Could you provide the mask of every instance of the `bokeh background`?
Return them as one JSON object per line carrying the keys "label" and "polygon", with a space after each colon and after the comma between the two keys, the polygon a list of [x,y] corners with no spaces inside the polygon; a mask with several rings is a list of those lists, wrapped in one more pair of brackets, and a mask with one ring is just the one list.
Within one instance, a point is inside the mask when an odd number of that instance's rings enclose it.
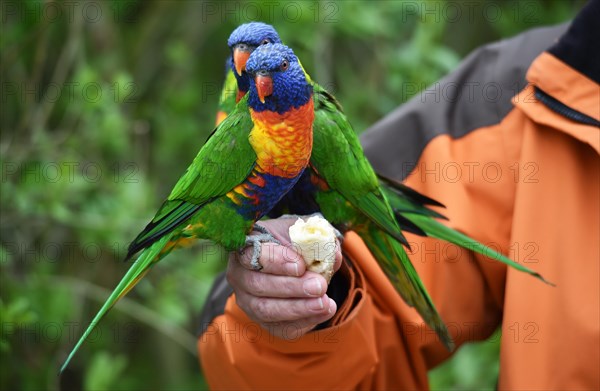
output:
{"label": "bokeh background", "polygon": [[[245,2],[193,1],[2,1],[0,45],[0,161],[1,165],[0,270],[0,389],[7,390],[77,389],[94,390],[182,390],[207,388],[195,355],[195,342],[201,308],[213,278],[226,264],[216,246],[198,246],[172,254],[106,317],[61,378],[56,375],[69,350],[129,265],[122,262],[127,244],[148,221],[212,130],[228,51],[225,41],[232,30],[241,23],[258,20],[274,24],[285,42],[294,49],[311,75],[337,95],[358,133],[452,69],[476,46],[514,35],[529,28],[568,21],[582,7],[583,1],[343,1],[249,1]],[[495,389],[498,370],[499,333],[488,341],[462,347],[453,359],[430,372],[432,389]]]}

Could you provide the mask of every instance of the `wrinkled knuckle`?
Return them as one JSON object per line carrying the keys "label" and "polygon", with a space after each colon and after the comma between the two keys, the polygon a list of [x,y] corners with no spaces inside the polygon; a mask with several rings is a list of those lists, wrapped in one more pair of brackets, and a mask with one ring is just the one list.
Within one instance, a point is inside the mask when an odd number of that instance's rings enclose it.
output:
{"label": "wrinkled knuckle", "polygon": [[258,317],[264,322],[269,322],[274,320],[275,316],[274,312],[269,304],[269,300],[264,298],[257,298],[253,303],[253,311],[256,315]]}

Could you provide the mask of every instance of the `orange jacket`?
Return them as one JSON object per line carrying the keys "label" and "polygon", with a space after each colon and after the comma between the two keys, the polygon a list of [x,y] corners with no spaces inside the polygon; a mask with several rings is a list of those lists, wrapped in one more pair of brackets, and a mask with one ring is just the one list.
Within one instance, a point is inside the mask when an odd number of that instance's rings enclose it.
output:
{"label": "orange jacket", "polygon": [[[565,26],[531,31],[476,51],[452,74],[375,125],[362,137],[366,152],[377,169],[446,204],[450,225],[498,249],[537,271],[558,286],[552,287],[521,273],[448,244],[407,234],[412,246],[411,258],[457,344],[486,338],[501,324],[502,330],[499,389],[600,389],[600,155],[600,88],[596,73],[593,79],[557,57],[566,50],[560,47],[541,53],[565,30]],[[246,318],[222,277],[214,287],[203,322],[204,329],[198,341],[202,367],[210,387],[218,389],[427,389],[427,371],[450,356],[432,331],[425,326],[417,314],[400,299],[359,237],[351,232],[346,235],[344,250],[347,259],[340,271],[349,283],[349,294],[329,326],[290,341],[279,340]],[[528,84],[523,90],[525,70]]]}

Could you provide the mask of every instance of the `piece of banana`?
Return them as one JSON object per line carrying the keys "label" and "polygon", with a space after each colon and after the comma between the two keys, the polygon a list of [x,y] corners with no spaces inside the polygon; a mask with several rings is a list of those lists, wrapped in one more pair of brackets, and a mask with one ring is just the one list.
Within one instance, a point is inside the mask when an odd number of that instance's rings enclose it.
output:
{"label": "piece of banana", "polygon": [[308,270],[321,274],[329,283],[333,274],[337,242],[334,227],[325,219],[319,216],[312,216],[306,221],[299,218],[294,225],[290,226],[289,231],[291,242],[295,247],[297,252],[302,256],[306,264]]}

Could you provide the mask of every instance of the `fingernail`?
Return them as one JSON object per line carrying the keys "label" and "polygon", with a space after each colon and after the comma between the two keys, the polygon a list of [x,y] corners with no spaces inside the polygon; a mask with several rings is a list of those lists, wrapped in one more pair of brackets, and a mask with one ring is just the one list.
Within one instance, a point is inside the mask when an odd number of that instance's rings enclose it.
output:
{"label": "fingernail", "polygon": [[295,276],[299,276],[298,262],[287,262],[285,266],[286,273],[289,275]]}
{"label": "fingernail", "polygon": [[336,305],[334,300],[330,298],[330,300],[329,298],[330,304],[328,310],[329,313],[331,314],[333,311],[333,309]]}
{"label": "fingernail", "polygon": [[310,300],[307,304],[308,308],[312,310],[321,310],[325,307],[324,306],[322,298],[319,298],[315,300]]}
{"label": "fingernail", "polygon": [[321,296],[322,294],[323,289],[320,282],[317,278],[312,278],[304,282],[303,287],[305,294],[311,296]]}

